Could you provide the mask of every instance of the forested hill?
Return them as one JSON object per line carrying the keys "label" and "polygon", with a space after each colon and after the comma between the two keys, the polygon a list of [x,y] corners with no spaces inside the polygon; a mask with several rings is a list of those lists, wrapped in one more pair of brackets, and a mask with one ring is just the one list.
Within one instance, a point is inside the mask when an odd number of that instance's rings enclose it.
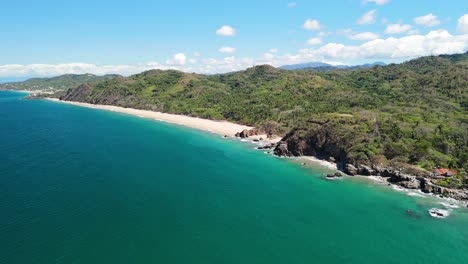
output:
{"label": "forested hill", "polygon": [[59,76],[48,78],[32,78],[22,82],[13,82],[2,84],[0,84],[0,89],[11,90],[47,91],[67,90],[68,89],[77,87],[81,83],[93,82],[111,79],[117,77],[121,77],[120,75],[112,74],[101,76],[90,74],[67,74]]}
{"label": "forested hill", "polygon": [[244,71],[210,76],[184,73],[172,70],[165,71],[153,70],[125,78],[115,78],[95,83],[88,83],[69,90],[61,99],[67,100],[155,110],[214,119],[224,119],[245,124],[255,125],[278,134],[286,135],[284,139],[288,145],[288,151],[283,155],[299,155],[308,154],[333,158],[344,163],[355,164],[411,164],[421,168],[431,169],[435,166],[467,169],[468,149],[468,53],[455,55],[422,57],[405,63],[354,70],[341,70],[322,72],[314,72],[303,70],[289,71],[267,66],[257,66]]}

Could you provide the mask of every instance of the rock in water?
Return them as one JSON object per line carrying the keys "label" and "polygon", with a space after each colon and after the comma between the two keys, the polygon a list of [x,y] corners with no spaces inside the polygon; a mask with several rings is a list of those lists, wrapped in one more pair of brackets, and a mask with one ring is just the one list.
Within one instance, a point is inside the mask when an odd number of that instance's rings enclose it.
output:
{"label": "rock in water", "polygon": [[450,211],[444,209],[434,208],[433,208],[428,211],[431,216],[435,218],[445,218],[449,216],[450,215]]}
{"label": "rock in water", "polygon": [[336,172],[336,173],[327,174],[326,177],[328,179],[334,179],[341,178],[343,176],[340,172]]}
{"label": "rock in water", "polygon": [[270,149],[274,148],[276,144],[275,143],[271,143],[263,146],[261,146],[256,149],[262,150],[263,149]]}
{"label": "rock in water", "polygon": [[288,149],[288,145],[286,141],[281,141],[276,147],[274,150],[274,154],[278,156],[291,156],[291,154]]}

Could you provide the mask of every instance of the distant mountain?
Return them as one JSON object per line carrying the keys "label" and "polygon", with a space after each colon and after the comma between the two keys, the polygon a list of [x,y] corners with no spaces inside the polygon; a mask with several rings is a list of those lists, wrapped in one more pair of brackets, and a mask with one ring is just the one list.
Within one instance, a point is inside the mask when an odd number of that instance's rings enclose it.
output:
{"label": "distant mountain", "polygon": [[285,65],[280,67],[281,69],[290,70],[294,70],[311,68],[330,67],[334,67],[333,65],[321,62],[310,62],[308,63],[295,64],[289,65]]}
{"label": "distant mountain", "polygon": [[367,64],[357,65],[332,65],[327,63],[319,62],[309,62],[311,63],[306,63],[287,65],[279,67],[282,69],[289,70],[313,70],[324,71],[340,69],[355,69],[368,68],[376,66],[383,66],[387,65],[383,62],[376,62]]}
{"label": "distant mountain", "polygon": [[79,85],[83,83],[102,81],[117,78],[122,76],[115,74],[110,74],[102,76],[99,76],[91,74],[66,74],[55,77],[45,78],[32,78],[25,81],[19,82],[11,82],[0,84],[0,90],[23,90],[36,91],[40,90],[45,91],[49,91],[66,90],[70,88],[74,88]]}

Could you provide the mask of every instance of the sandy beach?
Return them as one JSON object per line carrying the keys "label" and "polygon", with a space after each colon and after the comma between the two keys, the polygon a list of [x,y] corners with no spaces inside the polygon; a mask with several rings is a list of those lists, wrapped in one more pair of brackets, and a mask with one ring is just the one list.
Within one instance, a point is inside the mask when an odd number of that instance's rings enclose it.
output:
{"label": "sandy beach", "polygon": [[[45,98],[51,101],[85,107],[110,111],[115,112],[122,113],[155,120],[160,121],[177,124],[201,130],[228,136],[233,137],[236,133],[246,129],[252,129],[253,127],[237,124],[231,122],[211,120],[174,114],[171,114],[159,112],[114,106],[110,105],[98,105],[86,103],[68,101],[64,101],[54,98]],[[250,140],[261,138],[265,141],[276,142],[281,138],[276,137],[270,140],[266,140],[266,134],[253,137],[249,137]]]}
{"label": "sandy beach", "polygon": [[310,161],[321,166],[328,168],[332,170],[338,170],[338,166],[336,163],[320,159],[317,158],[312,156],[302,156],[298,158],[301,159],[305,160]]}

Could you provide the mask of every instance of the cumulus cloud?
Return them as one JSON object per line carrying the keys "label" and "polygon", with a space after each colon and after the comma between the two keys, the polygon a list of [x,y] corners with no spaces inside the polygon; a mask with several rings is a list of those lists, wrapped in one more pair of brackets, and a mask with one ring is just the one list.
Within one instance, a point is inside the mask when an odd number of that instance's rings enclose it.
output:
{"label": "cumulus cloud", "polygon": [[440,22],[437,18],[437,16],[436,16],[431,13],[426,15],[414,18],[414,22],[419,25],[423,25],[427,27],[432,27],[436,26],[440,24]]}
{"label": "cumulus cloud", "polygon": [[278,49],[276,48],[272,48],[268,51],[270,51],[270,53],[277,53],[278,51]]}
{"label": "cumulus cloud", "polygon": [[24,65],[18,64],[0,65],[0,77],[18,77],[41,76],[55,76],[65,74],[81,74],[90,73],[98,75],[111,74],[116,74],[129,75],[152,69],[166,69],[171,68],[153,61],[148,63],[139,65],[101,65],[82,63],[51,64],[32,64]]}
{"label": "cumulus cloud", "polygon": [[166,64],[171,65],[185,65],[186,61],[186,57],[184,53],[178,53],[174,55],[173,58],[166,61]]}
{"label": "cumulus cloud", "polygon": [[373,40],[379,38],[379,35],[375,33],[371,32],[365,32],[359,33],[353,32],[353,30],[349,28],[347,29],[342,29],[337,31],[337,34],[346,36],[347,37],[352,40]]}
{"label": "cumulus cloud", "polygon": [[370,32],[365,32],[361,33],[354,33],[349,35],[349,38],[353,40],[374,40],[380,37],[378,36],[380,35]]}
{"label": "cumulus cloud", "polygon": [[320,25],[319,21],[315,19],[307,19],[302,27],[308,30],[319,30],[321,26]]}
{"label": "cumulus cloud", "polygon": [[309,45],[318,45],[322,43],[322,39],[319,37],[313,37],[315,38],[311,38],[307,40],[306,44]]}
{"label": "cumulus cloud", "polygon": [[398,24],[389,24],[386,29],[385,32],[387,34],[399,34],[407,32],[411,30],[412,28],[412,26],[410,25],[404,25],[400,24],[396,23]]}
{"label": "cumulus cloud", "polygon": [[462,33],[468,33],[468,14],[466,14],[464,15],[458,19],[458,23],[457,30]]}
{"label": "cumulus cloud", "polygon": [[236,29],[228,25],[224,25],[216,31],[216,34],[222,36],[235,36],[236,34]]}
{"label": "cumulus cloud", "polygon": [[374,3],[378,5],[382,5],[386,4],[391,0],[363,0],[362,3],[365,4],[370,3]]}
{"label": "cumulus cloud", "polygon": [[391,37],[386,39],[376,39],[357,46],[351,45],[345,45],[337,43],[330,43],[317,49],[302,49],[297,57],[305,61],[322,60],[344,60],[355,59],[364,60],[369,59],[373,60],[378,59],[384,60],[399,59],[408,59],[421,56],[447,54],[462,53],[468,51],[468,34],[464,35],[452,35],[445,30],[430,31],[427,35],[415,35],[398,38]]}
{"label": "cumulus cloud", "polygon": [[[269,64],[274,66],[315,61],[321,61],[335,65],[357,61],[373,61],[380,60],[389,62],[406,60],[422,56],[433,55],[461,53],[468,51],[468,34],[452,35],[447,30],[434,30],[425,35],[415,35],[399,37],[389,37],[385,39],[380,38],[367,41],[359,45],[346,45],[339,43],[331,43],[321,46],[302,49],[293,54],[277,54],[270,52],[262,54],[257,58],[246,57],[240,58],[232,56],[220,59],[212,58],[189,59],[182,53],[176,54],[163,65],[156,62],[134,65],[100,65],[81,63],[55,64],[38,64],[22,65],[18,64],[0,65],[0,77],[54,76],[71,73],[76,74],[91,73],[99,75],[114,73],[129,75],[152,69],[175,69],[187,72],[210,73],[230,72],[261,64]],[[355,33],[349,30],[345,30],[350,36],[371,32]]]}
{"label": "cumulus cloud", "polygon": [[224,46],[219,49],[218,50],[219,52],[224,53],[233,53],[237,50],[235,48],[227,46]]}
{"label": "cumulus cloud", "polygon": [[375,22],[376,18],[376,11],[375,9],[367,12],[361,17],[357,20],[357,23],[362,25],[367,24],[373,24]]}

